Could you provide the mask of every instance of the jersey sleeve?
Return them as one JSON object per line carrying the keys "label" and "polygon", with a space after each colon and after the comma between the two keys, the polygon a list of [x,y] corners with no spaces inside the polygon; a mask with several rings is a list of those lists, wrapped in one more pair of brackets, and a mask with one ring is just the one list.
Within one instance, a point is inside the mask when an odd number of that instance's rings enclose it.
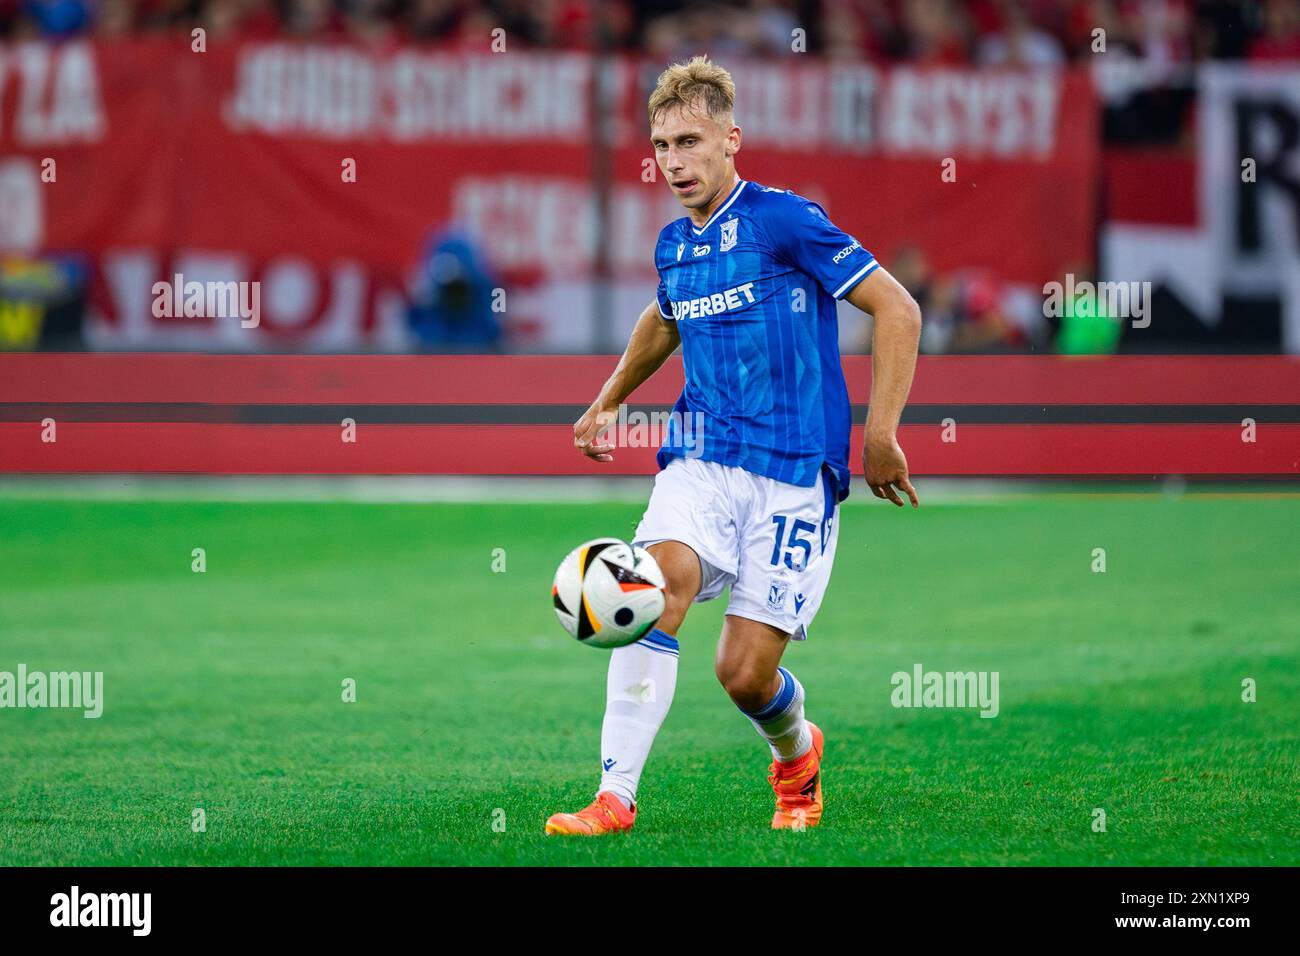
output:
{"label": "jersey sleeve", "polygon": [[668,297],[666,286],[661,275],[659,278],[656,297],[661,318],[670,321],[675,320],[671,302]]}
{"label": "jersey sleeve", "polygon": [[809,274],[835,299],[842,299],[864,278],[880,266],[874,257],[857,239],[836,228],[818,203],[792,196],[795,202],[779,212],[779,219],[769,226],[768,233],[779,255],[793,266]]}

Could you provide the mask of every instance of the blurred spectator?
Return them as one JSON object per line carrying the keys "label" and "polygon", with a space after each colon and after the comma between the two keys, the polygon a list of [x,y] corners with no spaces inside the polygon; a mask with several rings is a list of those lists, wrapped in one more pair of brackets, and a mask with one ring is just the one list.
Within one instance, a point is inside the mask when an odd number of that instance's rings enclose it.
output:
{"label": "blurred spectator", "polygon": [[404,17],[406,36],[411,40],[418,42],[430,42],[442,40],[454,34],[465,14],[465,4],[456,0],[413,0],[408,6]]}
{"label": "blurred spectator", "polygon": [[1116,351],[1122,333],[1123,323],[1119,318],[1109,314],[1106,297],[1088,293],[1086,284],[1097,281],[1084,264],[1077,264],[1067,269],[1067,274],[1073,274],[1076,290],[1074,298],[1064,301],[1055,346],[1057,352],[1069,355],[1109,354]]}
{"label": "blurred spectator", "polygon": [[[495,0],[484,5],[487,17],[492,23],[494,28],[503,28],[510,42],[529,46],[538,46],[543,37],[543,29],[539,12],[543,5],[535,5],[527,0]],[[490,37],[490,28],[484,35],[485,43]]]}
{"label": "blurred spectator", "polygon": [[1027,345],[1027,337],[1008,310],[1005,298],[1006,290],[1002,281],[990,272],[980,269],[967,269],[947,280],[954,283],[955,320],[947,351],[966,353],[975,352],[989,352],[1020,349]]}
{"label": "blurred spectator", "polygon": [[658,59],[680,60],[707,49],[712,57],[722,60],[758,53],[754,39],[756,32],[746,12],[717,4],[688,6],[676,12],[655,19],[647,26],[646,39],[647,52]]}
{"label": "blurred spectator", "polygon": [[222,39],[236,34],[240,24],[240,13],[237,0],[209,0],[201,9],[199,17],[200,26],[206,31],[209,39]]}
{"label": "blurred spectator", "polygon": [[[599,4],[597,16],[598,28],[606,43],[610,48],[622,50],[632,50],[636,48],[638,37],[636,36],[637,18],[634,6],[629,0],[612,0]],[[585,8],[586,4],[580,1],[571,5]]]}
{"label": "blurred spectator", "polygon": [[[794,13],[783,0],[754,0],[752,14],[752,36],[756,53],[779,56],[790,55],[794,52],[793,47],[794,31],[802,27]],[[805,50],[807,28],[803,27],[805,31]]]}
{"label": "blurred spectator", "polygon": [[1089,63],[1097,53],[1097,42],[1104,43],[1105,52],[1121,55],[1137,55],[1137,45],[1128,37],[1122,24],[1116,4],[1113,0],[1079,0],[1073,4],[1065,18],[1064,33],[1067,46],[1078,62]]}
{"label": "blurred spectator", "polygon": [[197,18],[201,15],[203,4],[198,0],[143,0],[136,4],[136,24],[141,31],[156,31],[189,27],[197,24]]}
{"label": "blurred spectator", "polygon": [[90,3],[85,0],[26,0],[23,6],[42,34],[53,37],[62,37],[80,32],[88,28],[91,20]]}
{"label": "blurred spectator", "polygon": [[824,5],[818,33],[821,39],[824,54],[827,58],[838,61],[855,61],[877,57],[883,52],[870,28],[869,14],[861,5],[848,0],[828,0]]}
{"label": "blurred spectator", "polygon": [[1138,38],[1143,57],[1149,65],[1168,66],[1192,61],[1195,49],[1192,13],[1189,0],[1139,0],[1128,5],[1127,16],[1132,25],[1130,33]]}
{"label": "blurred spectator", "polygon": [[1060,42],[1048,32],[1034,25],[1022,3],[1013,1],[1005,4],[1005,19],[1001,30],[983,38],[978,45],[977,61],[982,66],[1034,68],[1064,66],[1065,56]]}
{"label": "blurred spectator", "polygon": [[[894,252],[888,265],[891,273],[912,294],[923,314],[921,350],[928,354],[1018,351],[1044,345],[1051,333],[1043,313],[1041,297],[1032,289],[1003,282],[985,269],[964,269],[941,275],[935,273],[922,250],[914,246],[904,246]],[[870,327],[864,330],[864,340],[851,346],[851,351],[870,351]]]}
{"label": "blurred spectator", "polygon": [[398,5],[390,0],[346,0],[340,5],[347,36],[366,44],[379,44],[392,40],[396,35],[396,29],[392,17]]}
{"label": "blurred spectator", "polygon": [[128,0],[100,0],[95,19],[95,31],[98,36],[109,38],[123,37],[130,34],[134,27],[134,12]]}
{"label": "blurred spectator", "polygon": [[1267,0],[1263,7],[1262,32],[1250,41],[1246,55],[1251,61],[1263,61],[1300,60],[1300,4],[1295,0]]}
{"label": "blurred spectator", "polygon": [[330,36],[340,34],[343,29],[343,21],[339,9],[329,0],[294,0],[288,6],[283,22],[285,32],[292,36]]}
{"label": "blurred spectator", "polygon": [[952,295],[953,285],[936,281],[924,252],[918,246],[904,246],[895,251],[888,266],[890,272],[912,295],[925,318],[922,327],[922,350],[928,352],[941,352],[945,350],[949,339],[954,318]]}
{"label": "blurred spectator", "polygon": [[466,233],[453,227],[436,232],[429,240],[419,269],[413,282],[412,301],[408,313],[408,321],[421,346],[431,351],[485,351],[495,349],[499,344],[502,332],[494,310],[495,301],[500,285],[477,246]]}
{"label": "blurred spectator", "polygon": [[1258,1],[1246,3],[1235,0],[1201,0],[1196,9],[1197,25],[1196,54],[1198,59],[1238,59],[1244,56],[1246,44],[1252,34],[1246,23],[1254,14]]}
{"label": "blurred spectator", "polygon": [[903,58],[916,63],[928,65],[959,66],[969,62],[970,35],[972,27],[966,10],[954,0],[908,0],[903,5],[902,25],[906,39],[903,46]]}
{"label": "blurred spectator", "polygon": [[37,349],[74,350],[82,348],[82,326],[86,292],[88,265],[80,256],[42,255],[37,257],[15,256],[0,257],[0,351],[29,351]]}

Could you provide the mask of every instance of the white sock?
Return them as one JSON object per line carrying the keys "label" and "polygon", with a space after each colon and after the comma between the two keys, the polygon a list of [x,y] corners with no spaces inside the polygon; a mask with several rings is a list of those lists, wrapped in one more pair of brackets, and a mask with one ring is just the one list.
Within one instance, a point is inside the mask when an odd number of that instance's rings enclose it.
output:
{"label": "white sock", "polygon": [[769,743],[774,759],[784,762],[790,762],[807,753],[812,745],[811,731],[804,717],[805,690],[794,675],[783,667],[778,667],[778,674],[781,679],[781,685],[773,699],[757,712],[746,714],[759,732]]}
{"label": "white sock", "polygon": [[638,782],[654,739],[668,712],[675,690],[678,662],[678,641],[673,637],[655,627],[639,642],[612,650],[607,679],[607,704],[601,735],[602,776],[599,790],[612,791],[629,807],[635,803]]}

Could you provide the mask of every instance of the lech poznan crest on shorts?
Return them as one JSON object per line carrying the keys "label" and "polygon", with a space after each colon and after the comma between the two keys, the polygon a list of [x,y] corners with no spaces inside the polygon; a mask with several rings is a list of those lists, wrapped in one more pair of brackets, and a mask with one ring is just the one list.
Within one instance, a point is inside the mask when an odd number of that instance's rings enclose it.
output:
{"label": "lech poznan crest on shorts", "polygon": [[787,589],[788,586],[786,582],[775,579],[770,579],[769,589],[767,601],[768,608],[774,612],[783,612],[785,608]]}
{"label": "lech poznan crest on shorts", "polygon": [[725,253],[735,246],[737,238],[738,219],[732,218],[722,223],[721,230],[720,253]]}

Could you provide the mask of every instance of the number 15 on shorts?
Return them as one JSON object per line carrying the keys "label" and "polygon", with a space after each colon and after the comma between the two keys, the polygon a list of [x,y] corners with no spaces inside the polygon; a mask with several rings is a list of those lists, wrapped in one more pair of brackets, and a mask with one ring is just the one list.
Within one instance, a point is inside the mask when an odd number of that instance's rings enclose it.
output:
{"label": "number 15 on shorts", "polygon": [[[774,545],[770,561],[771,566],[777,566],[782,563],[788,568],[794,571],[802,571],[808,566],[814,539],[803,536],[817,530],[817,525],[802,519],[796,519],[791,523],[787,515],[774,515],[771,521],[776,525]],[[787,539],[787,526],[789,531]]]}

